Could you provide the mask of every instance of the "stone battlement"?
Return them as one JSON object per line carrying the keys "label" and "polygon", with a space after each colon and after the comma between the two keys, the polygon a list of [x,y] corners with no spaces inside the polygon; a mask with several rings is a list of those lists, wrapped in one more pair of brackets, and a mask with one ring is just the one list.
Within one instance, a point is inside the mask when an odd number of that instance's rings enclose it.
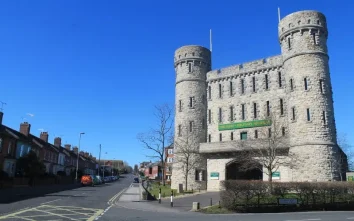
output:
{"label": "stone battlement", "polygon": [[253,61],[235,65],[215,70],[213,70],[207,73],[207,81],[209,82],[221,80],[231,78],[236,78],[243,75],[247,75],[272,70],[281,68],[281,67],[283,63],[281,54],[276,56],[270,57]]}

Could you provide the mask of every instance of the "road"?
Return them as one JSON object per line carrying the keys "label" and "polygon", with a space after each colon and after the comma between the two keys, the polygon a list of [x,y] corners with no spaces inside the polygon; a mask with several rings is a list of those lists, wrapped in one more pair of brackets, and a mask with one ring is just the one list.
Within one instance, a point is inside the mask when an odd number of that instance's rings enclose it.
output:
{"label": "road", "polygon": [[[49,221],[86,220],[91,221],[95,220],[110,221],[144,221],[148,220],[157,221],[177,221],[181,220],[186,221],[212,221],[216,220],[221,221],[261,221],[347,221],[354,220],[354,212],[319,212],[297,213],[259,214],[237,214],[209,215],[186,211],[183,207],[168,208],[161,206],[156,202],[140,202],[116,201],[119,197],[117,196],[123,196],[123,191],[132,185],[133,175],[127,175],[126,177],[114,182],[99,186],[91,187],[82,187],[77,189],[59,192],[54,194],[49,194],[43,197],[39,197],[8,204],[0,204],[0,221],[4,220],[19,221],[40,221],[44,220]],[[132,194],[127,191],[126,195]]]}
{"label": "road", "polygon": [[109,202],[114,200],[118,193],[131,184],[133,180],[133,175],[126,175],[125,177],[113,182],[93,187],[81,187],[76,189],[64,191],[46,195],[42,197],[33,198],[8,204],[0,204],[0,221],[5,220],[9,220],[13,221],[17,220],[21,221],[26,220],[33,220],[31,221],[43,220],[93,220],[98,217],[110,206]]}

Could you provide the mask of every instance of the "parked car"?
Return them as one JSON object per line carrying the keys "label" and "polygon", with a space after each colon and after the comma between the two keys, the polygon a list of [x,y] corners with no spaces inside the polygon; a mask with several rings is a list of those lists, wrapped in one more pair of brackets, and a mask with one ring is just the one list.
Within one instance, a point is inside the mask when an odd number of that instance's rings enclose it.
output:
{"label": "parked car", "polygon": [[92,175],[83,175],[81,178],[81,184],[82,186],[86,186],[91,185],[89,186],[94,186],[94,179]]}
{"label": "parked car", "polygon": [[134,178],[134,183],[139,183],[139,178],[137,177]]}

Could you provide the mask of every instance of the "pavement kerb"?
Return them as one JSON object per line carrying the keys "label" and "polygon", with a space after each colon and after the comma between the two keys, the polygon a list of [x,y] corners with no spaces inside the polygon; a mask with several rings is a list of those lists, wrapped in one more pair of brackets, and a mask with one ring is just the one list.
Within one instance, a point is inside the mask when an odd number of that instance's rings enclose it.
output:
{"label": "pavement kerb", "polygon": [[[206,191],[200,191],[202,192],[192,193],[194,194],[189,194],[174,196],[173,198],[175,199],[189,197],[199,195],[206,193],[208,192]],[[161,197],[161,199],[170,199],[170,196],[166,196],[168,197]]]}
{"label": "pavement kerb", "polygon": [[124,194],[128,188],[125,188],[122,190],[117,194],[116,195],[115,199],[111,202],[109,200],[108,204],[111,205],[116,204],[117,200],[118,202],[122,194]]}

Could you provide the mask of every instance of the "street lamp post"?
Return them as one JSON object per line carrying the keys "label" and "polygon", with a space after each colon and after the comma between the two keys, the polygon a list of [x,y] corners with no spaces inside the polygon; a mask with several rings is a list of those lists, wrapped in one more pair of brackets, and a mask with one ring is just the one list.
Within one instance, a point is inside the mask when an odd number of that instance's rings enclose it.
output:
{"label": "street lamp post", "polygon": [[75,179],[77,183],[78,177],[78,166],[79,158],[80,148],[81,136],[85,134],[84,132],[81,132],[79,136],[79,142],[77,156],[76,171],[76,178]]}

